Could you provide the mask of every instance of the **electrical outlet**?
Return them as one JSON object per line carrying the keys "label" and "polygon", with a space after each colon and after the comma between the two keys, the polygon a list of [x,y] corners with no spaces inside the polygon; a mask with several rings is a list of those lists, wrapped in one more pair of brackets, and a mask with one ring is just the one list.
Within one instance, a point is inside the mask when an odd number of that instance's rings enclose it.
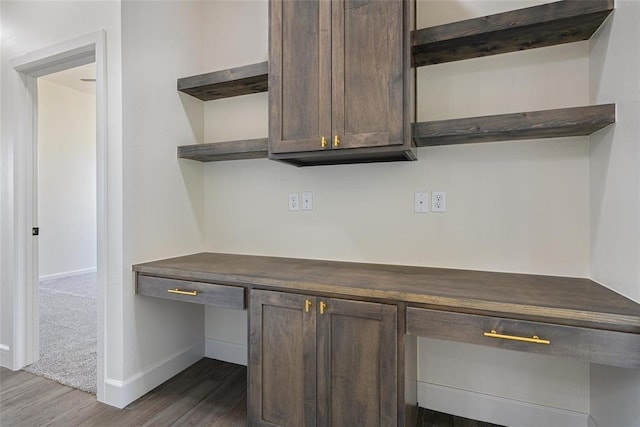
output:
{"label": "electrical outlet", "polygon": [[299,193],[289,193],[288,200],[288,210],[291,211],[299,211],[300,207],[299,202]]}
{"label": "electrical outlet", "polygon": [[446,212],[446,192],[442,191],[432,191],[431,198],[431,211],[433,212],[442,213]]}
{"label": "electrical outlet", "polygon": [[414,213],[428,213],[428,193],[420,191],[414,193]]}
{"label": "electrical outlet", "polygon": [[301,206],[302,210],[306,210],[308,211],[313,210],[313,196],[312,192],[308,191],[304,192],[302,192],[302,201]]}

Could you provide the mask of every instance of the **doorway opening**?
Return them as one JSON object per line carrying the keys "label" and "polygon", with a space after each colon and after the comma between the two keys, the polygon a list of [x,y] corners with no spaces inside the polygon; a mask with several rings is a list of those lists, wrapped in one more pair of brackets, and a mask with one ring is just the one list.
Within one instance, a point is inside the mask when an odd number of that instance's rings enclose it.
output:
{"label": "doorway opening", "polygon": [[38,117],[38,78],[95,62],[96,73],[95,92],[95,197],[97,294],[96,298],[97,350],[97,371],[96,389],[98,401],[105,401],[106,396],[105,375],[107,362],[105,353],[106,329],[107,272],[109,249],[108,240],[108,214],[107,123],[106,40],[104,31],[98,31],[26,54],[9,61],[11,71],[7,77],[9,83],[12,108],[7,113],[8,132],[9,138],[2,158],[3,188],[7,195],[2,201],[2,260],[2,279],[14,284],[11,296],[11,310],[4,328],[11,332],[10,343],[2,354],[3,365],[16,370],[39,361],[39,286],[38,185],[38,159],[37,155]]}
{"label": "doorway opening", "polygon": [[37,83],[37,191],[39,330],[39,361],[24,368],[29,372],[90,393],[96,394],[97,346],[96,165],[96,122],[95,63],[85,65],[40,77]]}

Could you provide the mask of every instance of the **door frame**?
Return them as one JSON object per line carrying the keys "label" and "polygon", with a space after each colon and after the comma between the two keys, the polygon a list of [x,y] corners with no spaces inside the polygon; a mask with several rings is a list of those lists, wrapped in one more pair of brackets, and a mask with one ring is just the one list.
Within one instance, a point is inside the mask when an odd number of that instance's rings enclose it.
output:
{"label": "door frame", "polygon": [[108,244],[107,221],[107,110],[106,35],[104,31],[98,31],[23,55],[10,61],[9,94],[13,109],[7,112],[12,129],[8,133],[9,139],[3,166],[7,166],[3,188],[7,193],[2,205],[2,272],[5,285],[12,283],[12,319],[10,356],[12,368],[16,370],[36,361],[39,357],[38,266],[38,242],[31,233],[32,227],[37,227],[37,78],[56,72],[95,62],[96,68],[96,167],[97,249],[97,388],[99,401],[104,394],[105,354],[105,316]]}

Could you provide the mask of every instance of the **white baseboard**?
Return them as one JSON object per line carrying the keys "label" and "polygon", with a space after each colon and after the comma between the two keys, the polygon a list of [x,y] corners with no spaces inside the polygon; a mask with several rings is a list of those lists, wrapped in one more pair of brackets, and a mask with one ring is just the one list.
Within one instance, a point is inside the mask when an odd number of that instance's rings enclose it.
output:
{"label": "white baseboard", "polygon": [[418,382],[418,401],[420,407],[486,422],[507,426],[530,427],[590,427],[588,414],[561,409],[464,390],[422,382]]}
{"label": "white baseboard", "polygon": [[2,344],[0,344],[0,366],[9,369],[13,370],[13,364],[10,346]]}
{"label": "white baseboard", "polygon": [[247,366],[248,356],[248,349],[246,345],[237,344],[208,338],[206,338],[205,345],[205,357],[246,366]]}
{"label": "white baseboard", "polygon": [[95,273],[98,269],[95,267],[88,268],[70,271],[39,276],[40,281],[56,279],[90,273]]}
{"label": "white baseboard", "polygon": [[204,341],[200,341],[186,350],[175,353],[166,359],[155,364],[146,370],[139,372],[123,381],[112,379],[106,379],[105,384],[104,403],[120,408],[124,407],[190,366],[201,359],[204,354]]}

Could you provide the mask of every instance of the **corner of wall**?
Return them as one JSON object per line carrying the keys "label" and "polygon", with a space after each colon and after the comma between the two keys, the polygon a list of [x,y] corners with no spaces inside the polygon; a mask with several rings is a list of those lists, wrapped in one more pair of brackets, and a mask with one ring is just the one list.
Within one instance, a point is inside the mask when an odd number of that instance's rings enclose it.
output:
{"label": "corner of wall", "polygon": [[193,346],[183,351],[178,352],[144,370],[137,373],[122,381],[107,378],[105,381],[105,390],[103,403],[109,404],[118,408],[123,408],[140,397],[198,361],[204,356],[204,341],[200,341]]}
{"label": "corner of wall", "polygon": [[590,403],[592,423],[597,427],[636,427],[640,426],[640,412],[638,404],[640,400],[640,370],[628,369],[592,364],[590,369],[591,393]]}

